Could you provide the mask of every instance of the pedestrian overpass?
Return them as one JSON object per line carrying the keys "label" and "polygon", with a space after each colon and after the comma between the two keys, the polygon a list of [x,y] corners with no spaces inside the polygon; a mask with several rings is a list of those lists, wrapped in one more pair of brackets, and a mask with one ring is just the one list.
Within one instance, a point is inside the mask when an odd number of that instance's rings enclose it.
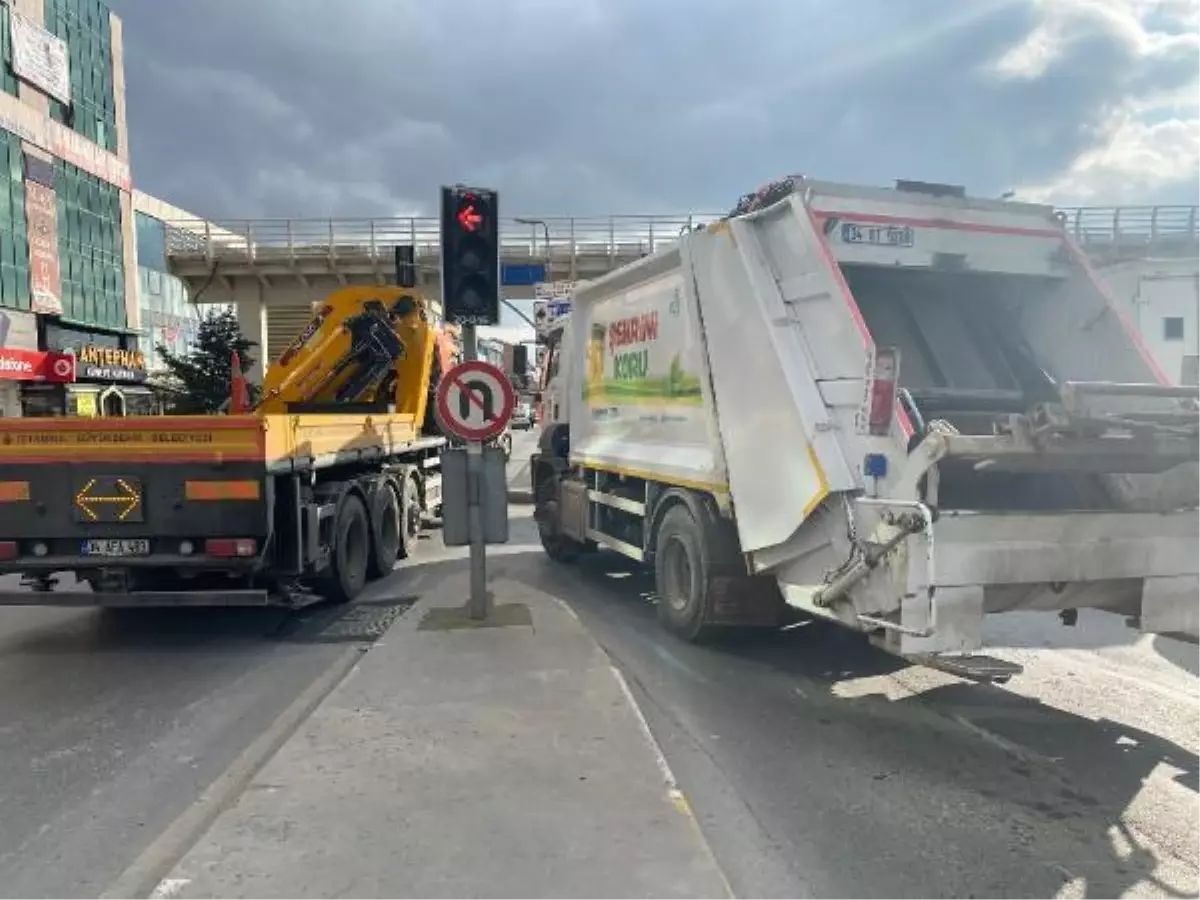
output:
{"label": "pedestrian overpass", "polygon": [[[439,220],[431,217],[408,218],[253,220],[213,223],[197,219],[165,221],[170,272],[185,281],[194,302],[235,304],[246,335],[266,349],[265,359],[276,359],[311,316],[312,304],[341,285],[392,282],[397,246],[413,247],[418,286],[429,296],[440,302]],[[677,240],[681,232],[715,220],[719,216],[632,215],[591,218],[508,219],[501,226],[501,259],[507,299],[531,298],[536,282],[571,281],[595,278]]]}
{"label": "pedestrian overpass", "polygon": [[[313,303],[341,285],[390,282],[394,279],[396,247],[412,246],[419,288],[440,301],[439,219],[430,217],[360,219],[267,219],[212,222],[196,219],[165,221],[170,271],[187,284],[193,302],[234,304],[246,336],[262,347],[251,378],[261,379],[263,362],[277,358],[310,318]],[[616,215],[604,217],[523,217],[507,219],[501,224],[501,260],[507,299],[532,298],[534,282],[590,280],[674,243],[685,232],[721,218],[717,212],[669,215]],[[1059,213],[1065,227],[1101,267],[1146,257],[1196,258],[1198,242],[1197,206],[1063,208]]]}

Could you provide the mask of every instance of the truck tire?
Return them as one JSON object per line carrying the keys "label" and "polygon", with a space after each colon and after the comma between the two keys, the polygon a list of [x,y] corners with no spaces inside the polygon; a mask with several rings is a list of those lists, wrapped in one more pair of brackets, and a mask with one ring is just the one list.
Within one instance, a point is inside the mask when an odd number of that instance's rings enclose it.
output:
{"label": "truck tire", "polygon": [[697,522],[686,505],[680,503],[671,507],[665,514],[659,526],[656,538],[655,571],[657,600],[656,609],[658,620],[668,631],[689,642],[698,642],[708,637],[713,630],[707,623],[714,563],[702,525]]}
{"label": "truck tire", "polygon": [[400,504],[398,558],[407,559],[416,552],[422,526],[422,507],[419,488],[414,477],[405,477],[402,486],[402,498]]}
{"label": "truck tire", "polygon": [[548,557],[555,562],[564,563],[574,562],[585,548],[582,544],[561,533],[558,526],[558,495],[557,480],[553,472],[543,472],[539,475],[535,497],[534,517],[538,528],[539,539]]}
{"label": "truck tire", "polygon": [[343,497],[335,515],[330,564],[321,579],[320,592],[326,599],[336,603],[347,603],[361,592],[367,582],[368,562],[371,552],[371,532],[365,504],[357,493],[348,492]]}
{"label": "truck tire", "polygon": [[371,526],[372,539],[368,564],[368,577],[372,580],[383,578],[390,574],[401,551],[402,539],[402,509],[395,490],[390,482],[384,481],[374,493]]}
{"label": "truck tire", "polygon": [[585,547],[578,542],[561,534],[549,535],[540,530],[539,535],[542,546],[548,557],[555,562],[564,563],[571,563],[577,560]]}

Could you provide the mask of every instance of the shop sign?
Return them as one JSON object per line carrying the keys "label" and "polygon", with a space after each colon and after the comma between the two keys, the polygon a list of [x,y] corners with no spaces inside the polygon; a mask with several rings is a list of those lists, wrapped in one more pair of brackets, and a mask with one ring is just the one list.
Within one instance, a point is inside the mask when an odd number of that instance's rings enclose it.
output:
{"label": "shop sign", "polygon": [[73,355],[64,353],[35,351],[6,348],[0,348],[0,380],[60,383],[69,383],[75,381],[76,371],[76,361]]}
{"label": "shop sign", "polygon": [[144,355],[140,351],[94,345],[86,345],[79,348],[76,357],[77,377],[82,380],[111,381],[127,381],[140,382],[145,380],[147,375]]}
{"label": "shop sign", "polygon": [[58,251],[58,240],[56,210],[56,194],[54,190],[36,181],[25,179],[25,200],[29,249],[31,297],[31,308],[36,314],[61,315],[63,311],[61,299],[61,272]]}
{"label": "shop sign", "polygon": [[10,28],[12,51],[12,67],[15,74],[67,105],[71,103],[69,68],[69,57],[67,43],[31,20],[10,10]]}

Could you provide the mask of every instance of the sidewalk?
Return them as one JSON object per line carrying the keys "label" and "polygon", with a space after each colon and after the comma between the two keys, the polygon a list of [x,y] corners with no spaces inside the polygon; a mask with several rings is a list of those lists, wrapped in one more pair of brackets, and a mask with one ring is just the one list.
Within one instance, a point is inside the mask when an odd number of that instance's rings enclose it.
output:
{"label": "sidewalk", "polygon": [[387,632],[203,835],[160,885],[157,896],[195,897],[728,897],[728,888],[618,674],[569,609],[554,598],[504,577],[504,565],[493,566],[494,624],[480,628],[458,611],[467,594],[466,570],[457,565]]}
{"label": "sidewalk", "polygon": [[[533,451],[533,443],[527,449],[523,440],[519,446],[514,447],[514,454],[508,463],[506,473],[508,498],[510,503],[533,503],[530,475],[530,455]],[[518,456],[517,450],[524,451]]]}

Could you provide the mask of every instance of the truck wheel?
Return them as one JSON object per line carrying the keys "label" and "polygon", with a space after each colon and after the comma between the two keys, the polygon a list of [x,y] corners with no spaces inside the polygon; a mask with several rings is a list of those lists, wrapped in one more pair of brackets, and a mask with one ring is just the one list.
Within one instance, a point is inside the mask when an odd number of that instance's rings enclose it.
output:
{"label": "truck wheel", "polygon": [[395,490],[385,481],[377,490],[371,522],[372,539],[368,565],[368,577],[373,580],[385,577],[391,573],[401,549],[401,509]]}
{"label": "truck wheel", "polygon": [[678,504],[668,510],[659,526],[656,543],[655,568],[657,600],[656,609],[659,622],[669,631],[687,641],[695,642],[707,637],[711,630],[706,621],[709,604],[709,590],[712,565],[702,528],[685,505]]}
{"label": "truck wheel", "polygon": [[400,506],[399,529],[399,541],[398,556],[402,559],[407,559],[416,552],[422,525],[422,506],[417,482],[411,476],[403,481],[403,496]]}
{"label": "truck wheel", "polygon": [[540,542],[548,557],[555,562],[566,563],[574,562],[585,548],[579,542],[562,534],[559,530],[558,517],[557,482],[552,474],[539,477],[535,497],[534,517],[538,528]]}
{"label": "truck wheel", "polygon": [[366,583],[371,541],[369,523],[365,505],[357,494],[349,493],[342,498],[334,523],[333,547],[329,566],[322,579],[321,594],[332,602],[343,603],[351,600],[361,592]]}
{"label": "truck wheel", "polygon": [[565,563],[574,562],[579,556],[584,548],[576,541],[560,534],[554,535],[549,535],[540,530],[540,541],[548,557],[556,562]]}

